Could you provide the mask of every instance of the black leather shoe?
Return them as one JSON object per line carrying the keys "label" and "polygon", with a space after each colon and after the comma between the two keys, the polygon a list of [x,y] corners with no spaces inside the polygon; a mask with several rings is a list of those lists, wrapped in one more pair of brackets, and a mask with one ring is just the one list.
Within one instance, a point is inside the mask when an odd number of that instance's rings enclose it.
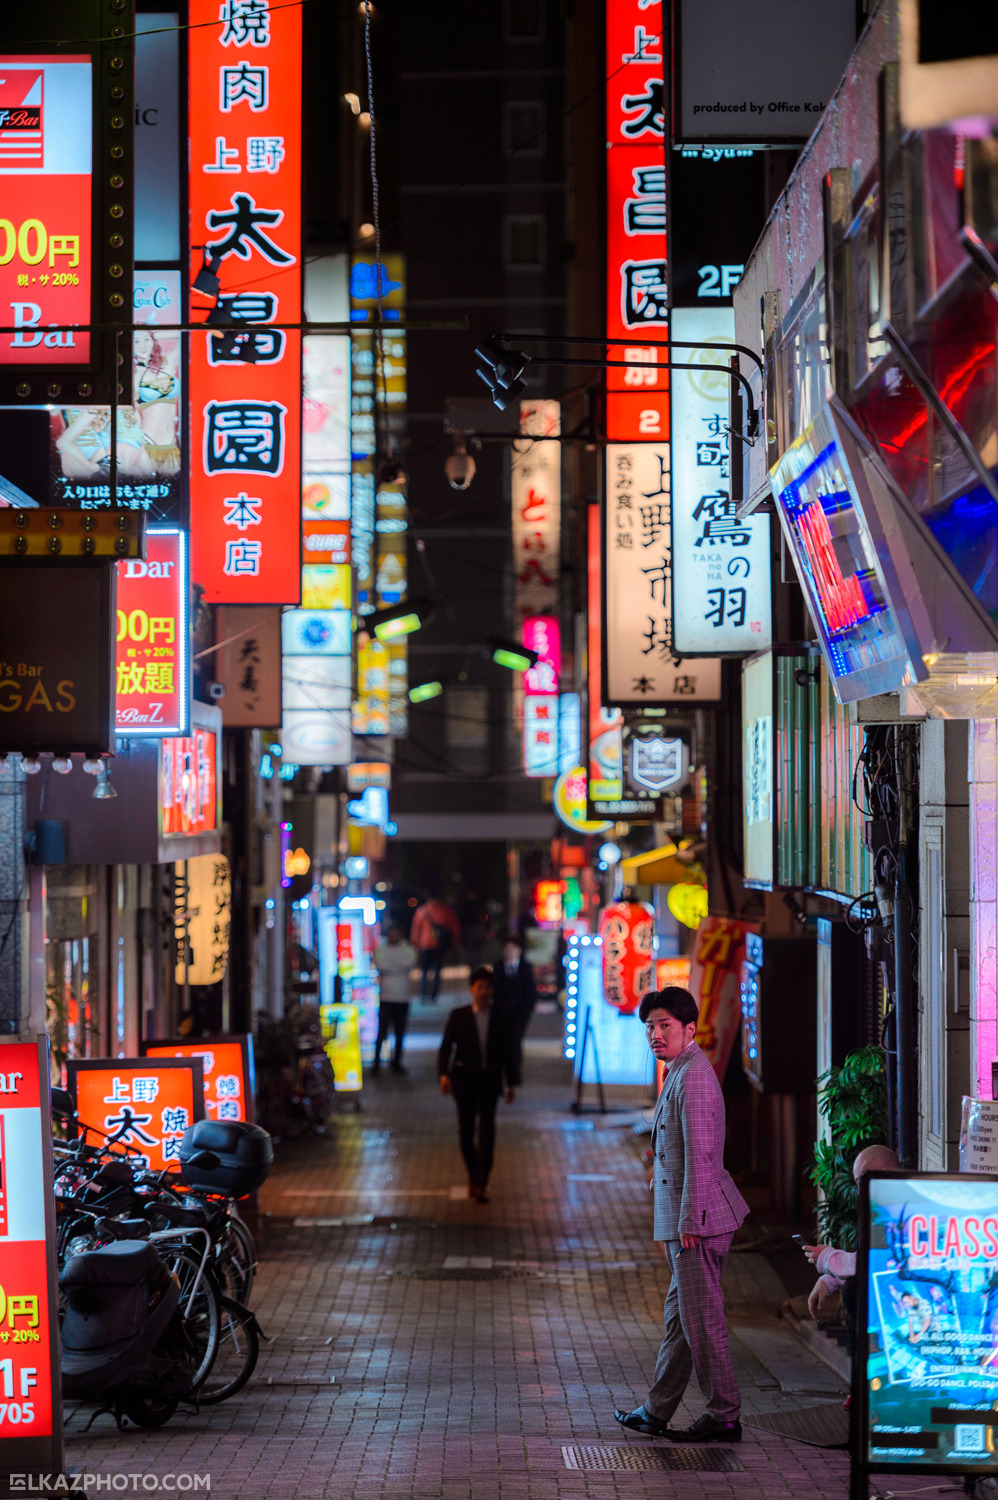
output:
{"label": "black leather shoe", "polygon": [[707,1412],[688,1427],[681,1429],[666,1429],[663,1434],[674,1442],[687,1442],[692,1443],[718,1441],[736,1442],[741,1440],[742,1432],[740,1421],[721,1421]]}
{"label": "black leather shoe", "polygon": [[660,1437],[670,1435],[666,1425],[646,1412],[643,1405],[628,1413],[616,1408],[614,1414],[619,1424],[629,1430],[652,1437]]}

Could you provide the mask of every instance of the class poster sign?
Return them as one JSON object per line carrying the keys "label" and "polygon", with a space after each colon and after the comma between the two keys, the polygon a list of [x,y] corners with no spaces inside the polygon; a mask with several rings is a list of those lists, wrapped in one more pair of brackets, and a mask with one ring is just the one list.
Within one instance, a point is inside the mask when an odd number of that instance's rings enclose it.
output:
{"label": "class poster sign", "polygon": [[998,1178],[991,1176],[889,1173],[864,1178],[861,1208],[861,1245],[858,1272],[860,1290],[858,1372],[854,1368],[853,1407],[859,1409],[860,1439],[854,1460],[861,1470],[998,1474]]}
{"label": "class poster sign", "polygon": [[186,533],[177,527],[155,526],[147,528],[147,556],[117,563],[116,656],[116,731],[124,736],[186,735],[189,727],[190,684],[189,629],[189,588]]}
{"label": "class poster sign", "polygon": [[200,1057],[182,1058],[166,1058],[69,1060],[66,1065],[68,1089],[74,1100],[82,1134],[83,1127],[97,1134],[89,1136],[91,1143],[104,1136],[113,1142],[111,1149],[127,1154],[131,1162],[152,1171],[179,1169],[179,1147],[184,1131],[197,1120],[205,1119],[203,1066]]}
{"label": "class poster sign", "polygon": [[218,1121],[252,1121],[255,1088],[252,1037],[246,1034],[221,1038],[204,1038],[141,1044],[144,1056],[156,1058],[199,1058],[203,1067],[206,1118]]}
{"label": "class poster sign", "polygon": [[0,362],[5,365],[83,365],[90,359],[90,337],[71,328],[60,332],[58,325],[89,324],[91,301],[92,66],[88,56],[45,56],[0,56],[0,323],[18,330],[0,337]]}
{"label": "class poster sign", "polygon": [[62,1468],[62,1433],[59,1389],[58,1301],[56,1286],[53,1179],[48,1044],[46,1037],[25,1038],[0,1038],[0,1362],[0,1446],[4,1469],[27,1471],[40,1468],[53,1471]]}

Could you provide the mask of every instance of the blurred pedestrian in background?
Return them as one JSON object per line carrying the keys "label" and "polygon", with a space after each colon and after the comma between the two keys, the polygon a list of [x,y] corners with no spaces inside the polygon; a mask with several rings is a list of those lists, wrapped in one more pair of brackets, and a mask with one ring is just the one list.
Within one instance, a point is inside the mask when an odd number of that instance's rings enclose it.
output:
{"label": "blurred pedestrian in background", "polygon": [[495,1116],[498,1100],[505,1088],[506,1103],[511,1104],[520,1081],[518,1040],[511,1017],[493,1006],[493,973],[483,965],[470,971],[471,1004],[453,1008],[448,1018],[438,1056],[438,1071],[441,1094],[453,1096],[457,1107],[460,1149],[468,1172],[468,1196],[483,1204],[489,1202],[488,1183],[494,1156]]}
{"label": "blurred pedestrian in background", "polygon": [[503,939],[502,960],[494,967],[494,1002],[496,1009],[508,1013],[513,1023],[518,1043],[522,1041],[537,1000],[536,982],[532,964],[526,959],[522,941],[515,932],[507,932]]}
{"label": "blurred pedestrian in background", "polygon": [[417,956],[414,947],[405,940],[399,924],[391,924],[384,939],[374,950],[373,961],[380,978],[379,1024],[373,1069],[374,1074],[380,1070],[382,1044],[393,1029],[395,1034],[395,1045],[391,1066],[395,1072],[406,1073],[402,1063],[403,1046],[408,1020],[410,996],[410,971],[415,967]]}
{"label": "blurred pedestrian in background", "polygon": [[410,941],[418,953],[422,972],[421,999],[435,1001],[439,993],[441,973],[446,952],[461,940],[461,930],[455,911],[436,893],[415,911],[410,932]]}

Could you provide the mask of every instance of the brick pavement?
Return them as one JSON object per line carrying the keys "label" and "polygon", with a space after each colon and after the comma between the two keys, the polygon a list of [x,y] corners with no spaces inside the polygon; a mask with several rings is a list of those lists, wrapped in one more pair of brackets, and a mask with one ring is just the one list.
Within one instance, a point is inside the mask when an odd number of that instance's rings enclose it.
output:
{"label": "brick pavement", "polygon": [[[453,1105],[435,1090],[433,1048],[447,1004],[418,1010],[406,1079],[387,1071],[365,1088],[363,1113],[340,1114],[326,1138],[280,1146],[277,1166],[263,1193],[263,1259],[252,1301],[270,1337],[250,1386],[221,1407],[176,1416],[159,1432],[117,1431],[105,1416],[84,1436],[88,1410],[73,1413],[67,1431],[67,1464],[95,1473],[210,1473],[212,1492],[225,1497],[382,1497],[387,1500],[552,1500],[566,1497],[738,1497],[843,1496],[847,1490],[846,1456],[746,1427],[735,1472],[590,1471],[568,1468],[563,1449],[572,1445],[642,1453],[667,1446],[622,1434],[611,1411],[642,1399],[657,1348],[667,1272],[649,1240],[650,1210],[629,1115],[574,1117],[567,1111],[571,1082],[555,1041],[555,1017],[537,1017],[528,1047],[525,1085],[511,1109],[502,1105],[492,1203],[482,1207],[463,1198]],[[838,1379],[794,1339],[776,1315],[784,1289],[764,1258],[751,1252],[731,1256],[727,1281],[733,1352],[747,1417],[841,1398]],[[678,1416],[691,1421],[703,1408],[693,1389]]]}

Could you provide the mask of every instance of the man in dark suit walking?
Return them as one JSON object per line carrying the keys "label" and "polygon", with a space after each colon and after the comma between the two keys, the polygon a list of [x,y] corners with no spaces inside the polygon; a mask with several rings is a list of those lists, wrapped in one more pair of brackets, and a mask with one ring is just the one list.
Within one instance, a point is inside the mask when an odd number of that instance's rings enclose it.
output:
{"label": "man in dark suit walking", "polygon": [[522,942],[515,933],[511,932],[504,936],[502,960],[496,964],[494,971],[494,1004],[496,1009],[509,1012],[521,1043],[537,1000],[536,983],[533,968],[525,956]]}
{"label": "man in dark suit walking", "polygon": [[479,966],[470,973],[471,1004],[455,1008],[449,1015],[437,1059],[441,1094],[452,1095],[457,1106],[460,1148],[468,1171],[468,1196],[483,1204],[489,1202],[488,1181],[494,1156],[495,1114],[499,1097],[505,1089],[506,1103],[511,1104],[520,1081],[519,1044],[514,1022],[508,1013],[493,1009],[493,973],[487,966]]}
{"label": "man in dark suit walking", "polygon": [[[670,1266],[671,1280],[664,1308],[664,1336],[657,1359],[654,1380],[643,1404],[630,1412],[615,1411],[617,1421],[630,1430],[679,1442],[738,1441],[741,1437],[739,1393],[729,1354],[721,1278],[734,1233],[747,1215],[749,1209],[723,1164],[725,1112],[723,1095],[712,1066],[694,1040],[699,1012],[693,995],[678,986],[645,995],[638,1010],[653,1056],[665,1064],[666,1074],[652,1123],[653,1175],[648,1187],[654,1192],[654,1236]],[[673,1430],[669,1425],[694,1371],[708,1410],[688,1427]]]}

